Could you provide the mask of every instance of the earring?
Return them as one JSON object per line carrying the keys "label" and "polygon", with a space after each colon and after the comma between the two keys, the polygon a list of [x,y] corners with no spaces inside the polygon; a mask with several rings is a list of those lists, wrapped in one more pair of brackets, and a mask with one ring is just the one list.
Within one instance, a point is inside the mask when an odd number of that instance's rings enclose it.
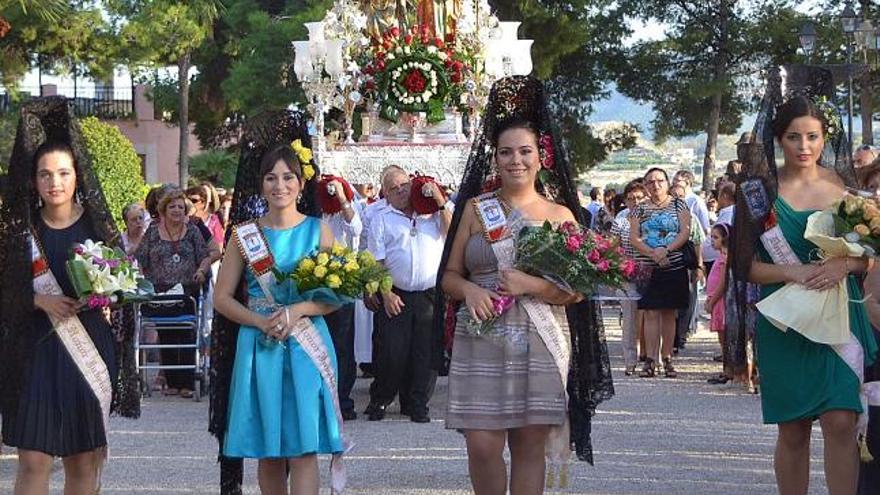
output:
{"label": "earring", "polygon": [[303,197],[302,193],[300,192],[297,197],[297,203],[301,202]]}
{"label": "earring", "polygon": [[75,202],[78,204],[82,204],[82,196],[78,188],[75,192]]}
{"label": "earring", "polygon": [[43,202],[42,197],[38,195],[37,198],[37,204],[38,208],[42,208],[43,206]]}

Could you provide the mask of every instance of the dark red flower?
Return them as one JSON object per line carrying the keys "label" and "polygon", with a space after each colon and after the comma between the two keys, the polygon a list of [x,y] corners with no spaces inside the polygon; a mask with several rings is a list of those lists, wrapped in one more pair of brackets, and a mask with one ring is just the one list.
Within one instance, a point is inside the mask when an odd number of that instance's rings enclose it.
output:
{"label": "dark red flower", "polygon": [[400,29],[397,27],[392,27],[390,31],[391,31],[391,35],[394,37],[399,37],[400,35]]}
{"label": "dark red flower", "polygon": [[11,25],[5,18],[1,17],[0,18],[0,38],[2,38],[6,36],[11,29]]}
{"label": "dark red flower", "polygon": [[406,36],[405,34],[404,40],[405,44],[410,45],[412,44],[413,40],[413,35],[411,34],[407,34]]}
{"label": "dark red flower", "polygon": [[463,62],[462,62],[458,60],[454,60],[452,66],[455,71],[460,71],[462,70],[464,66]]}
{"label": "dark red flower", "polygon": [[365,86],[367,90],[373,90],[376,88],[376,84],[374,80],[371,79],[371,80],[366,81]]}
{"label": "dark red flower", "polygon": [[549,134],[543,134],[540,139],[539,143],[542,166],[546,169],[553,169],[555,163],[555,159],[553,147],[552,138]]}
{"label": "dark red flower", "polygon": [[407,75],[404,81],[404,86],[408,92],[415,94],[419,94],[423,92],[427,85],[427,80],[420,70],[412,70]]}
{"label": "dark red flower", "polygon": [[453,43],[455,40],[455,34],[453,33],[447,33],[445,36],[445,41],[448,43]]}
{"label": "dark red flower", "polygon": [[435,38],[434,40],[434,44],[438,49],[442,49],[446,46],[445,45],[442,39],[438,38]]}
{"label": "dark red flower", "polygon": [[459,72],[454,72],[451,76],[450,80],[454,83],[460,83],[462,80],[462,74]]}
{"label": "dark red flower", "polygon": [[385,61],[382,59],[376,61],[376,68],[378,71],[382,71],[385,69],[386,65]]}

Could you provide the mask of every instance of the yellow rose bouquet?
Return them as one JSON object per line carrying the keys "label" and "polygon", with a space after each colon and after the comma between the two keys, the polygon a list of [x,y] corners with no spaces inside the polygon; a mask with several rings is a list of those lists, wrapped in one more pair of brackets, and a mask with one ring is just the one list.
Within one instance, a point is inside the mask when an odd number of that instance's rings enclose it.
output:
{"label": "yellow rose bouquet", "polygon": [[378,292],[386,293],[391,291],[392,281],[386,269],[367,251],[358,253],[335,242],[332,248],[321,250],[300,260],[293,272],[289,274],[275,274],[278,280],[290,279],[294,282],[300,294],[306,299],[335,304],[346,304],[365,295],[373,295]]}

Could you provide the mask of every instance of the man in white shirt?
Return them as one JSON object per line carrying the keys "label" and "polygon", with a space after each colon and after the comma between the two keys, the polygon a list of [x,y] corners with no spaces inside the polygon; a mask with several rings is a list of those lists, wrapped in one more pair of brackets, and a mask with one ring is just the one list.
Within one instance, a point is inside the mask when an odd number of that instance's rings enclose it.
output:
{"label": "man in white shirt", "polygon": [[596,221],[600,211],[603,207],[603,189],[598,187],[593,187],[589,193],[591,201],[586,207],[591,216],[589,228],[595,230],[596,226]]}
{"label": "man in white shirt", "polygon": [[[374,374],[373,365],[373,312],[367,309],[363,301],[355,301],[355,322],[354,357],[366,377],[372,378]],[[363,224],[358,246],[360,251],[366,251],[368,247],[367,237],[370,221],[376,212],[388,205],[384,199],[375,199],[374,194],[374,186],[370,184],[355,184],[355,188],[359,195],[354,203]]]}
{"label": "man in white shirt", "polygon": [[[351,394],[357,375],[357,366],[354,354],[355,331],[354,326],[354,303],[349,303],[324,317],[328,327],[334,346],[337,359],[338,373],[338,392],[340,408],[344,420],[354,420],[357,416]],[[338,180],[332,180],[326,186],[334,189],[342,207],[339,212],[332,214],[323,214],[322,219],[330,228],[336,242],[357,251],[362,229],[361,218],[356,208],[345,196],[343,186]]]}
{"label": "man in white shirt", "polygon": [[413,422],[422,423],[429,422],[428,403],[437,374],[435,354],[439,356],[442,337],[433,334],[434,287],[447,233],[451,220],[451,204],[440,204],[445,199],[438,189],[433,196],[443,208],[431,215],[418,215],[413,210],[410,201],[410,176],[402,170],[393,168],[384,174],[382,188],[389,205],[377,213],[370,223],[369,249],[388,269],[393,280],[393,292],[382,295],[381,307],[375,307],[376,301],[370,301],[375,310],[374,332],[378,333],[376,360],[376,377],[370,388],[370,404],[365,412],[371,421],[383,420],[387,406],[399,393],[402,413],[408,414]]}
{"label": "man in white shirt", "polygon": [[[692,215],[692,228],[698,225],[705,237],[709,237],[710,224],[707,206],[703,198],[693,192],[694,174],[686,170],[680,170],[674,176],[673,185],[683,187],[685,194],[685,201]],[[688,309],[679,311],[676,324],[676,349],[683,348],[687,336],[695,325],[695,309],[698,297],[697,291],[698,287],[697,273],[703,270],[703,266],[698,266],[697,270],[690,272],[690,296]],[[694,246],[697,250],[702,246]]]}

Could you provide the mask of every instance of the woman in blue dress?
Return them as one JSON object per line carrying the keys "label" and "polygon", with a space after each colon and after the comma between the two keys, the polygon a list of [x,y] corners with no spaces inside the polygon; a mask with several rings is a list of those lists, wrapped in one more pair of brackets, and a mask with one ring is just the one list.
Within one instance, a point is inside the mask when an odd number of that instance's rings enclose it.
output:
{"label": "woman in blue dress", "polygon": [[[336,364],[331,339],[322,316],[337,309],[333,306],[304,300],[291,282],[278,283],[271,274],[258,278],[254,273],[265,273],[250,255],[252,248],[262,242],[269,247],[277,271],[290,273],[301,258],[322,247],[332,246],[333,238],[329,228],[314,217],[307,216],[298,209],[297,203],[307,181],[314,172],[306,156],[287,145],[276,147],[262,156],[259,173],[262,196],[268,205],[268,213],[252,222],[238,225],[222,263],[214,295],[215,310],[229,320],[240,325],[229,386],[225,431],[222,436],[221,453],[227,458],[258,458],[258,477],[261,493],[270,495],[287,493],[287,467],[291,470],[290,492],[294,494],[318,494],[319,477],[316,453],[342,453],[343,443],[330,385],[335,379],[328,380],[292,332],[298,319],[309,318],[328,353],[329,366],[335,378]],[[247,287],[246,304],[235,297],[243,276]],[[251,225],[250,237],[243,233]]]}

